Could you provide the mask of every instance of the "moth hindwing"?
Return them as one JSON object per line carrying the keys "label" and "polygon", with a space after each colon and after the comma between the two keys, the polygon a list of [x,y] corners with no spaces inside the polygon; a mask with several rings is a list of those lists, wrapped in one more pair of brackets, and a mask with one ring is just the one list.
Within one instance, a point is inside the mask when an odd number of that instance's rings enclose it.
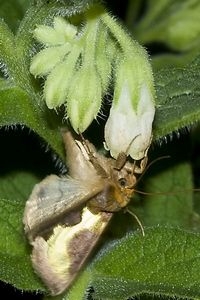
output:
{"label": "moth hindwing", "polygon": [[93,145],[87,141],[82,141],[79,137],[75,138],[70,131],[63,131],[62,134],[66,151],[67,163],[69,170],[69,175],[66,177],[59,177],[55,175],[50,175],[34,187],[32,192],[26,203],[23,220],[25,227],[25,232],[33,246],[32,259],[33,266],[35,270],[42,279],[53,295],[59,294],[69,287],[92,250],[110,219],[113,212],[117,211],[126,206],[129,202],[134,192],[134,188],[136,181],[135,173],[137,173],[135,164],[128,161],[124,162],[121,168],[116,167],[116,161],[103,155],[98,153]]}
{"label": "moth hindwing", "polygon": [[107,225],[112,215],[112,213],[99,212],[98,214],[93,214],[85,207],[83,210],[81,222],[71,227],[67,227],[58,225],[54,228],[53,233],[47,241],[41,236],[36,237],[32,244],[33,245],[32,260],[33,266],[36,271],[49,289],[52,295],[58,295],[67,289],[71,284],[96,244],[103,231]]}

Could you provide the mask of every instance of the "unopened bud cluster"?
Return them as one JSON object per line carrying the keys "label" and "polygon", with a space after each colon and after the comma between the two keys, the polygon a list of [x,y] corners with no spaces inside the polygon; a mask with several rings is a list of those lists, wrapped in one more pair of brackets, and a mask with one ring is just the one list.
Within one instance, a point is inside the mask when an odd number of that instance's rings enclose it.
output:
{"label": "unopened bud cluster", "polygon": [[42,25],[38,26],[34,33],[36,39],[44,45],[44,49],[34,56],[31,65],[31,73],[36,76],[46,76],[46,80],[44,86],[44,97],[48,108],[55,109],[63,104],[66,109],[66,115],[75,131],[79,133],[87,129],[91,123],[97,116],[100,111],[103,97],[108,91],[111,82],[112,80],[114,90],[112,107],[105,128],[105,142],[113,157],[116,158],[120,152],[125,152],[133,158],[138,159],[143,158],[151,140],[152,124],[155,112],[154,103],[155,94],[151,67],[145,50],[127,34],[117,22],[107,13],[103,7],[99,5],[95,5],[85,13],[84,25],[75,26],[61,17],[55,17],[53,27]]}

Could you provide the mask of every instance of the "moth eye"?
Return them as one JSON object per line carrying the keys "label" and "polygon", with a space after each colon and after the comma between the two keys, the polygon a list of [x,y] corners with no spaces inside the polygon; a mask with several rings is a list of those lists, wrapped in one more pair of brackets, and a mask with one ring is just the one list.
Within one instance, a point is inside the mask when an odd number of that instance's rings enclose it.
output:
{"label": "moth eye", "polygon": [[127,180],[124,178],[120,178],[118,181],[120,186],[123,187],[125,187],[127,183]]}

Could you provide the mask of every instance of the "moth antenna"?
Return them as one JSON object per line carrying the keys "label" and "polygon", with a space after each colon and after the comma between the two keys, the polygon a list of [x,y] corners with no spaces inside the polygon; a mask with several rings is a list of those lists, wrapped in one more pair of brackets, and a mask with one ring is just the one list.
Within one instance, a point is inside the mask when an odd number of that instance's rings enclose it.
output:
{"label": "moth antenna", "polygon": [[139,134],[135,136],[130,142],[125,152],[126,156],[132,144],[137,137],[141,135],[142,134]]}
{"label": "moth antenna", "polygon": [[[177,195],[178,193],[189,192],[193,191],[194,192],[199,192],[200,190],[200,188],[188,189],[184,189],[179,191],[161,192],[152,192],[154,193],[149,192],[145,192],[138,190],[133,187],[135,192],[139,194],[150,196],[154,196],[165,195]],[[162,159],[170,158],[170,156],[163,156],[156,158],[156,159],[149,163],[144,171],[140,176],[137,181],[137,185],[139,182],[143,177],[147,171],[153,164]]]}
{"label": "moth antenna", "polygon": [[138,190],[134,188],[134,192],[140,194],[147,196],[152,196],[167,195],[176,195],[180,193],[191,192],[191,191],[194,192],[200,192],[200,188],[188,189],[184,189],[179,191],[165,192],[145,192]]}
{"label": "moth antenna", "polygon": [[170,158],[170,156],[163,156],[159,157],[155,159],[147,165],[147,166],[144,171],[140,176],[137,181],[137,185],[139,183],[145,174],[152,165],[158,161],[163,159]]}
{"label": "moth antenna", "polygon": [[143,238],[145,235],[144,228],[141,222],[137,216],[137,215],[127,208],[126,207],[126,211],[134,217],[138,224],[141,230]]}

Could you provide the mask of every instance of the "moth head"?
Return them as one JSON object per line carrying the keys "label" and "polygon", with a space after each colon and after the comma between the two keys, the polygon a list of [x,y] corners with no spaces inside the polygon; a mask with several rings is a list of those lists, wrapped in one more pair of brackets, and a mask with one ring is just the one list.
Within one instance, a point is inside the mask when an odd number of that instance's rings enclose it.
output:
{"label": "moth head", "polygon": [[113,169],[113,179],[118,187],[121,189],[119,190],[129,189],[133,189],[135,185],[137,180],[135,175],[134,172],[134,164],[128,161],[127,161],[121,170]]}

